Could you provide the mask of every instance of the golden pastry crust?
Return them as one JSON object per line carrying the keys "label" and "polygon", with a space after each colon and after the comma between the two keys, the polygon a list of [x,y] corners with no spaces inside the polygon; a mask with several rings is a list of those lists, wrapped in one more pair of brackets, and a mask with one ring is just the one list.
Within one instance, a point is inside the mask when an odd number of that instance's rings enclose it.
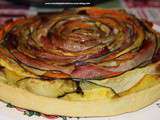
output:
{"label": "golden pastry crust", "polygon": [[105,99],[104,100],[82,101],[70,101],[54,98],[50,98],[42,96],[37,95],[29,92],[26,90],[8,85],[0,82],[0,99],[4,101],[8,102],[19,107],[28,109],[51,115],[60,115],[76,117],[107,116],[111,116],[134,111],[138,110],[151,104],[160,98],[160,93],[159,88],[160,90],[160,84],[154,85],[153,87],[145,89],[141,91],[129,94],[109,100]]}

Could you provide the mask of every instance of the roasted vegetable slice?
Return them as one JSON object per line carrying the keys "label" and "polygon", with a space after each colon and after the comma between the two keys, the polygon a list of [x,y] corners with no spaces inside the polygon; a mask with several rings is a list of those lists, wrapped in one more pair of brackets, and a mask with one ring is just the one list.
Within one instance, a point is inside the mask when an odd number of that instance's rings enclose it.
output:
{"label": "roasted vegetable slice", "polygon": [[39,95],[50,97],[57,97],[67,93],[74,92],[76,91],[76,85],[73,81],[69,80],[65,81],[67,80],[58,80],[48,81],[35,79],[31,78],[26,78],[28,79],[21,80],[17,82],[17,85],[22,88],[26,89],[31,92]]}
{"label": "roasted vegetable slice", "polygon": [[63,97],[60,99],[70,100],[79,101],[83,100],[82,101],[94,100],[107,99],[105,100],[109,99],[108,100],[118,95],[112,90],[112,89],[108,87],[109,88],[101,86],[88,82],[81,82],[80,86],[83,92],[83,94],[73,93],[67,94]]}
{"label": "roasted vegetable slice", "polygon": [[141,80],[144,76],[149,74],[150,75],[159,75],[160,73],[159,68],[160,64],[159,62],[155,64],[154,64],[141,68],[137,68],[133,70],[127,72],[119,76],[115,77],[102,80],[91,80],[89,81],[99,85],[109,87],[113,89],[116,93],[120,93],[125,91],[131,88],[141,81]]}

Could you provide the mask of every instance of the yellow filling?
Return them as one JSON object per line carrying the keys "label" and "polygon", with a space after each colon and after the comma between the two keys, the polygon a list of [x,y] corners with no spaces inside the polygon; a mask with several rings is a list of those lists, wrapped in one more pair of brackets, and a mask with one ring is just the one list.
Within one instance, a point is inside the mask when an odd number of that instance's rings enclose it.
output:
{"label": "yellow filling", "polygon": [[[123,96],[125,95],[134,93],[148,88],[158,84],[160,83],[160,79],[158,75],[152,75],[148,74],[143,77],[138,83],[131,88],[127,90],[124,92],[117,94],[113,89],[94,84],[95,83],[85,82],[81,82],[80,86],[81,86],[83,93],[78,93],[74,92],[76,89],[76,85],[74,81],[68,80],[62,80],[46,81],[35,79],[30,79],[32,78],[26,79],[21,79],[24,78],[24,70],[23,72],[22,70],[23,74],[21,74],[21,71],[13,71],[15,70],[8,65],[10,64],[5,64],[5,68],[0,72],[0,82],[3,82],[7,84],[16,86],[29,91],[35,94],[36,94],[48,97],[56,97],[61,96],[60,99],[70,100],[81,101],[93,100],[104,99],[108,100],[113,98]],[[15,68],[17,70],[18,68],[19,67]],[[4,62],[3,60],[3,64],[4,66]],[[65,95],[65,96],[62,95],[66,94]]]}

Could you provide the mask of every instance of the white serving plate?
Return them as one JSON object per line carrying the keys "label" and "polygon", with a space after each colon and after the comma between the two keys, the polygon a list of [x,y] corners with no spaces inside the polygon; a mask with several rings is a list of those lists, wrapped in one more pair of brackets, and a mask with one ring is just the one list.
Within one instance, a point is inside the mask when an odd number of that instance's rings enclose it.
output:
{"label": "white serving plate", "polygon": [[[121,115],[110,117],[105,117],[89,118],[81,118],[78,120],[160,120],[160,100],[156,102],[149,106],[145,108],[135,112],[127,113]],[[10,108],[6,107],[6,103],[0,102],[0,120],[54,120],[52,119],[45,118],[43,117],[33,116],[29,117],[23,114],[23,112],[18,111],[14,108]],[[77,118],[67,118],[67,120],[77,120]],[[62,118],[55,118],[57,119],[53,119],[56,120],[62,120]]]}

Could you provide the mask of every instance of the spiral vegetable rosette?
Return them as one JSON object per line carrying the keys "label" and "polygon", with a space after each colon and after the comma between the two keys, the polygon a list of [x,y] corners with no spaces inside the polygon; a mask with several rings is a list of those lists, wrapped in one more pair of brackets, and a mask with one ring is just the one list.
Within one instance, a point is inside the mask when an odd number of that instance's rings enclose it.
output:
{"label": "spiral vegetable rosette", "polygon": [[[81,8],[49,15],[42,15],[9,21],[0,29],[0,40],[1,44],[0,49],[0,53],[1,77],[8,76],[3,78],[6,83],[18,86],[37,94],[49,97],[57,97],[62,98],[69,94],[79,94],[84,95],[89,93],[85,92],[95,90],[94,94],[100,94],[96,99],[101,98],[102,91],[106,91],[111,90],[116,95],[126,91],[130,89],[137,84],[147,75],[154,75],[158,76],[160,72],[159,69],[160,65],[159,58],[159,33],[158,33],[152,29],[153,24],[147,21],[138,19],[134,16],[127,13],[123,10],[107,10],[95,8]],[[100,90],[100,92],[96,91]]]}

